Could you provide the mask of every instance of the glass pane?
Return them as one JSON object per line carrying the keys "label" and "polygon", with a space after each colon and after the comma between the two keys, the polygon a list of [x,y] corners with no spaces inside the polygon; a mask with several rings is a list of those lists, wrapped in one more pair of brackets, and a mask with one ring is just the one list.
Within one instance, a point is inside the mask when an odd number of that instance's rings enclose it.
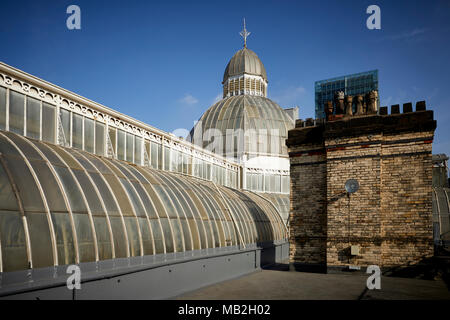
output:
{"label": "glass pane", "polygon": [[42,124],[43,122],[42,131],[42,140],[52,143],[55,143],[55,129],[56,122],[55,114],[56,116],[56,111],[55,107],[51,105],[44,102],[43,101],[42,110]]}
{"label": "glass pane", "polygon": [[146,184],[145,183],[144,187],[148,194],[154,207],[157,211],[153,212],[153,208],[149,209],[147,207],[147,211],[150,217],[167,217],[166,210],[163,205],[156,193],[150,185]]}
{"label": "glass pane", "polygon": [[183,173],[187,174],[188,173],[189,161],[190,158],[187,156],[189,155],[183,154]]}
{"label": "glass pane", "polygon": [[146,217],[146,214],[138,196],[135,191],[132,187],[130,183],[126,180],[122,178],[120,178],[120,180],[123,186],[124,186],[129,198],[130,199],[134,209],[137,216]]}
{"label": "glass pane", "polygon": [[37,176],[42,188],[48,204],[50,211],[63,212],[67,212],[67,210],[62,193],[53,174],[50,170],[46,163],[41,161],[30,161],[31,165],[33,168]]}
{"label": "glass pane", "polygon": [[28,268],[28,261],[26,248],[25,235],[21,216],[18,212],[4,211],[0,211],[0,235],[2,260],[3,272],[7,272],[19,270],[24,270]]}
{"label": "glass pane", "polygon": [[[112,161],[108,159],[102,159],[103,161],[111,170],[113,174],[117,175],[117,177],[121,178],[125,178],[124,173],[123,175],[122,171],[117,168],[117,162],[116,165],[112,163]],[[120,163],[119,161],[118,163]]]}
{"label": "glass pane", "polygon": [[197,225],[194,219],[188,219],[188,222],[192,233],[193,243],[193,250],[197,250],[201,249],[201,245],[197,228]]}
{"label": "glass pane", "polygon": [[207,241],[207,237],[205,231],[205,227],[202,221],[200,219],[196,221],[199,232],[200,237],[200,241],[201,249],[207,248],[208,246]]}
{"label": "glass pane", "polygon": [[170,149],[168,147],[164,147],[164,170],[169,170],[170,166]]}
{"label": "glass pane", "polygon": [[270,192],[274,192],[275,190],[275,176],[276,175],[273,174],[269,175],[269,190]]}
{"label": "glass pane", "polygon": [[274,179],[275,180],[274,183],[275,192],[281,192],[281,176],[279,175],[273,175],[275,176]]}
{"label": "glass pane", "polygon": [[263,191],[264,186],[263,185],[263,176],[262,174],[258,174],[257,179],[258,179],[257,182],[258,187],[257,190],[259,191]]}
{"label": "glass pane", "polygon": [[105,205],[108,215],[120,216],[119,211],[116,205],[116,203],[111,192],[106,184],[102,178],[99,174],[90,172],[89,174],[96,186]]}
{"label": "glass pane", "polygon": [[40,160],[44,159],[42,157],[36,150],[32,145],[29,140],[26,139],[22,136],[9,132],[8,132],[3,133],[9,137],[17,146],[24,154],[27,159],[36,159]]}
{"label": "glass pane", "polygon": [[166,185],[165,190],[167,193],[169,199],[171,199],[176,212],[176,216],[172,216],[174,217],[178,216],[179,217],[185,217],[183,208],[182,207],[180,204],[180,200],[184,207],[186,207],[187,206],[183,200],[182,202],[183,199],[180,193],[175,193],[175,190],[171,190],[173,189],[168,186],[167,187]]}
{"label": "glass pane", "polygon": [[98,155],[104,156],[104,148],[105,128],[104,124],[97,122],[96,121],[95,138],[95,153]]}
{"label": "glass pane", "polygon": [[128,133],[126,135],[127,142],[126,140],[126,161],[133,162],[134,144],[134,137],[132,134]]}
{"label": "glass pane", "polygon": [[172,237],[172,233],[171,228],[169,222],[167,218],[160,218],[161,225],[164,235],[165,242],[166,248],[166,253],[169,253],[174,252],[174,246]]}
{"label": "glass pane", "polygon": [[123,188],[120,184],[119,180],[114,176],[107,174],[109,175],[104,175],[104,177],[107,181],[113,192],[115,197],[116,198],[122,212],[122,215],[127,216],[134,216],[133,210],[132,210],[130,202]]}
{"label": "glass pane", "polygon": [[80,262],[84,262],[95,261],[95,251],[91,224],[89,218],[88,214],[73,214],[73,216],[78,243],[79,256]]}
{"label": "glass pane", "polygon": [[183,211],[187,218],[192,218],[192,213],[191,208],[189,204],[193,205],[189,198],[185,199],[185,198],[180,190],[181,189],[178,185],[173,183],[172,181],[167,178],[169,177],[160,176],[169,187],[169,196],[172,198],[175,205],[180,215],[180,218],[184,216],[182,211]]}
{"label": "glass pane", "polygon": [[158,151],[158,147],[156,143],[152,142],[150,142],[151,148],[150,152],[151,164],[152,168],[157,169],[158,167],[158,156],[159,158]]}
{"label": "glass pane", "polygon": [[205,179],[210,180],[211,178],[211,164],[209,163],[207,163],[206,168],[206,172]]}
{"label": "glass pane", "polygon": [[80,153],[91,162],[99,172],[109,174],[111,173],[111,171],[100,158],[92,156],[91,154],[84,152]]}
{"label": "glass pane", "polygon": [[172,218],[176,218],[178,217],[175,209],[170,200],[168,196],[164,190],[161,185],[155,185],[152,187],[154,187],[160,198],[164,204],[164,206],[166,210],[168,216]]}
{"label": "glass pane", "polygon": [[111,217],[110,216],[110,221],[113,234],[114,245],[115,251],[115,257],[118,258],[123,258],[127,256],[126,252],[128,245],[126,241],[124,229],[121,217],[115,216]]}
{"label": "glass pane", "polygon": [[236,245],[238,242],[236,232],[235,226],[233,222],[232,221],[228,221],[229,229],[231,233],[231,237],[232,237],[231,239],[233,244]]}
{"label": "glass pane", "polygon": [[290,183],[289,176],[282,176],[282,184],[281,188],[282,186],[281,192],[284,193],[289,193]]}
{"label": "glass pane", "polygon": [[32,254],[33,268],[37,268],[46,267],[53,265],[53,253],[51,241],[50,234],[49,226],[46,214],[42,213],[31,213],[27,215],[27,223],[30,237],[30,241]]}
{"label": "glass pane", "polygon": [[75,148],[82,149],[82,142],[83,144],[82,135],[83,116],[77,114],[73,114],[73,129],[72,142],[72,146]]}
{"label": "glass pane", "polygon": [[180,225],[180,223],[178,219],[170,219],[171,224],[174,235],[175,244],[176,248],[176,252],[183,252],[183,236],[182,231]]}
{"label": "glass pane", "polygon": [[132,181],[136,180],[136,179],[130,171],[131,171],[133,167],[128,165],[126,165],[122,162],[116,161],[109,161],[109,164],[110,162],[112,168],[114,168],[114,171],[117,172],[118,176],[125,178],[125,177]]}
{"label": "glass pane", "polygon": [[155,248],[155,254],[164,253],[164,247],[161,229],[158,219],[152,219],[150,220],[152,231]]}
{"label": "glass pane", "polygon": [[70,152],[71,156],[73,156],[81,165],[86,171],[92,172],[96,172],[96,170],[94,166],[84,157],[82,155],[80,152],[73,149],[66,149],[66,151]]}
{"label": "glass pane", "polygon": [[147,213],[150,218],[156,218],[157,216],[154,208],[147,194],[144,189],[138,182],[134,181],[132,181],[132,183],[139,195],[142,201],[144,206]]}
{"label": "glass pane", "polygon": [[0,165],[0,210],[18,210],[18,206],[15,194],[14,193],[11,184],[7,175],[1,163]]}
{"label": "glass pane", "polygon": [[163,165],[162,158],[163,157],[162,152],[162,145],[158,144],[157,143],[158,157],[158,169],[163,169]]}
{"label": "glass pane", "polygon": [[95,153],[94,152],[94,121],[91,119],[85,118],[84,129],[84,147],[87,152]]}
{"label": "glass pane", "polygon": [[136,179],[140,181],[142,183],[147,184],[148,182],[144,176],[136,169],[138,167],[132,166],[127,166],[127,169],[130,170],[135,177],[135,178],[131,179],[134,181]]}
{"label": "glass pane", "polygon": [[5,130],[6,128],[6,88],[0,86],[0,130]]}
{"label": "glass pane", "polygon": [[70,168],[83,169],[71,155],[69,155],[69,151],[72,151],[72,149],[64,149],[59,146],[50,144],[46,145],[49,147],[57,153],[64,161],[64,166],[69,166]]}
{"label": "glass pane", "polygon": [[111,127],[110,127],[108,131],[109,131],[109,137],[112,147],[115,157],[117,157],[116,142],[116,129]]}
{"label": "glass pane", "polygon": [[99,260],[104,260],[112,258],[112,247],[110,235],[106,218],[105,216],[94,216],[93,219],[96,233],[99,255]]}
{"label": "glass pane", "polygon": [[57,173],[61,181],[70,205],[72,212],[87,213],[87,209],[80,190],[69,170],[69,169],[57,166],[54,166],[55,170]]}
{"label": "glass pane", "polygon": [[192,250],[191,234],[187,221],[184,219],[180,219],[180,221],[182,228],[184,237],[185,245],[185,251],[189,251]]}
{"label": "glass pane", "polygon": [[136,218],[134,217],[124,217],[128,238],[130,245],[130,256],[140,256],[141,254],[139,236],[136,223],[137,223]]}
{"label": "glass pane", "polygon": [[200,165],[199,160],[195,159],[194,160],[194,176],[199,177],[200,177]]}
{"label": "glass pane", "polygon": [[75,261],[75,248],[73,238],[72,227],[69,214],[65,213],[52,213],[51,215],[54,228],[55,232],[57,249],[58,257],[58,264],[61,265],[73,264]]}
{"label": "glass pane", "polygon": [[125,132],[121,130],[118,130],[117,135],[117,157],[120,160],[125,160]]}
{"label": "glass pane", "polygon": [[142,145],[142,138],[137,136],[135,136],[135,150],[134,163],[141,165]]}
{"label": "glass pane", "polygon": [[171,157],[171,171],[172,171],[176,172],[178,169],[178,160],[179,162],[178,155],[178,151],[174,150],[172,150]]}
{"label": "glass pane", "polygon": [[206,230],[207,242],[208,248],[212,248],[214,247],[212,234],[211,233],[211,221],[206,220],[205,222],[204,220],[205,230]]}
{"label": "glass pane", "polygon": [[24,207],[24,211],[37,211],[41,212],[46,211],[44,207],[39,190],[36,185],[35,181],[23,159],[18,157],[5,155],[4,157],[6,161],[9,170],[10,170],[13,180],[17,187]]}
{"label": "glass pane", "polygon": [[29,97],[27,97],[27,108],[26,117],[27,121],[26,132],[26,136],[36,139],[40,139],[40,101]]}
{"label": "glass pane", "polygon": [[67,110],[61,108],[60,111],[60,119],[63,130],[64,146],[70,146],[71,136],[71,123],[70,119],[71,115],[71,112]]}
{"label": "glass pane", "polygon": [[148,160],[148,165],[151,166],[151,157],[150,146],[150,142],[144,139],[144,156],[143,154],[144,163],[142,164],[147,165],[146,161]]}
{"label": "glass pane", "polygon": [[215,247],[220,247],[220,244],[218,231],[217,222],[213,221],[211,221],[211,223],[214,239],[214,243]]}
{"label": "glass pane", "polygon": [[10,89],[9,116],[9,130],[16,133],[23,135],[24,133],[24,99],[25,99],[24,95],[11,90]]}
{"label": "glass pane", "polygon": [[91,182],[88,177],[84,171],[76,170],[72,170],[77,179],[86,198],[88,202],[89,207],[93,215],[105,215],[104,209],[102,207],[100,201],[94,188]]}
{"label": "glass pane", "polygon": [[139,216],[138,220],[140,228],[142,239],[143,248],[144,250],[143,255],[149,255],[153,254],[153,247],[150,229],[149,226],[147,219]]}
{"label": "glass pane", "polygon": [[193,174],[194,176],[198,176],[199,175],[198,164],[198,160],[194,158],[193,161]]}
{"label": "glass pane", "polygon": [[183,170],[183,156],[182,152],[179,152],[178,155],[178,161],[177,161],[178,163],[177,172],[182,172]]}

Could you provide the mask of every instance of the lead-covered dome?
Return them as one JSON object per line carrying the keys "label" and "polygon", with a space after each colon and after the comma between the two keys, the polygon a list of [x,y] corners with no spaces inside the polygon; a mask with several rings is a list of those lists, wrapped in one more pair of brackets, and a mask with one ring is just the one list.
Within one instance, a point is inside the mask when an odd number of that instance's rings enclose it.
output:
{"label": "lead-covered dome", "polygon": [[265,68],[263,64],[255,52],[245,47],[244,48],[236,52],[229,62],[225,70],[223,78],[223,84],[231,77],[237,76],[245,74],[259,76],[263,78],[267,83],[267,76]]}

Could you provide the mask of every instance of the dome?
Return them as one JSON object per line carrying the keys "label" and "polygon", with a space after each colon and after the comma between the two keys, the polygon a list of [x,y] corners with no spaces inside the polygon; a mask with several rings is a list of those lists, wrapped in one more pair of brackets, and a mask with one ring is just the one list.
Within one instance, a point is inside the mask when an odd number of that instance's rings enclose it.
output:
{"label": "dome", "polygon": [[[217,153],[238,158],[243,154],[247,154],[250,158],[260,155],[276,156],[287,155],[287,149],[285,143],[287,136],[287,132],[294,127],[294,122],[279,105],[266,97],[249,95],[240,95],[226,98],[216,103],[207,110],[202,116],[191,133],[193,142]],[[216,139],[220,135],[223,143],[220,149],[212,150],[210,144],[212,139]],[[239,136],[239,132],[243,132],[245,136]]]}
{"label": "dome", "polygon": [[223,84],[227,81],[229,77],[245,74],[260,76],[267,82],[267,77],[265,68],[263,64],[255,52],[245,47],[244,48],[236,52],[229,62],[225,70],[223,80]]}

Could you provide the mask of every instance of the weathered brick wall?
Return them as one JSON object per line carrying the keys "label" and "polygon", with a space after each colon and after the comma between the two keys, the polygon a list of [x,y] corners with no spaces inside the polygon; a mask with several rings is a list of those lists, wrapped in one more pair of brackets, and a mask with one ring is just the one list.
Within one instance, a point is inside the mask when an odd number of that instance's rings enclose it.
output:
{"label": "weathered brick wall", "polygon": [[289,236],[291,261],[297,263],[322,264],[326,264],[326,170],[325,155],[323,144],[307,144],[297,147],[291,149],[291,167],[290,171],[291,179],[291,202],[289,222],[290,231]]}
{"label": "weathered brick wall", "polygon": [[382,174],[381,205],[383,246],[382,247],[382,260],[384,266],[392,266],[416,262],[433,255],[432,228],[432,162],[431,158],[433,131],[385,135],[382,151]]}
{"label": "weathered brick wall", "polygon": [[[292,263],[323,264],[330,266],[365,266],[373,264],[386,267],[416,263],[433,254],[431,192],[432,179],[431,144],[436,125],[432,111],[424,111],[424,103],[420,111],[388,115],[385,109],[383,115],[371,115],[339,119],[313,126],[310,120],[306,127],[304,123],[289,132],[287,143],[290,152],[291,170],[290,257]],[[345,192],[344,185],[348,179],[357,179],[361,188],[350,196]],[[353,245],[359,245],[359,255],[352,255],[349,248]]]}
{"label": "weathered brick wall", "polygon": [[[381,172],[381,161],[379,156],[381,149],[381,134],[373,134],[370,140],[365,136],[342,138],[338,140],[330,139],[326,141],[327,151],[327,192],[328,206],[327,210],[328,220],[328,235],[327,262],[328,266],[367,265],[372,264],[381,265],[381,244],[380,240],[381,224],[380,206]],[[348,196],[344,188],[345,182],[349,179],[356,179],[360,186],[357,192]],[[354,257],[350,254],[350,245],[360,245],[360,254]]]}

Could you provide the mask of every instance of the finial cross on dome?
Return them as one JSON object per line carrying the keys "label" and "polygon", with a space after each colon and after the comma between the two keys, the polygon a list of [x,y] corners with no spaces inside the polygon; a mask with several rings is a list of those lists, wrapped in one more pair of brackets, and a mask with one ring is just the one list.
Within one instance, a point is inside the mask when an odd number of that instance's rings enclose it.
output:
{"label": "finial cross on dome", "polygon": [[246,27],[245,18],[243,20],[244,27],[243,29],[240,33],[240,34],[244,39],[244,48],[246,48],[246,42],[247,38],[251,33],[247,31]]}

